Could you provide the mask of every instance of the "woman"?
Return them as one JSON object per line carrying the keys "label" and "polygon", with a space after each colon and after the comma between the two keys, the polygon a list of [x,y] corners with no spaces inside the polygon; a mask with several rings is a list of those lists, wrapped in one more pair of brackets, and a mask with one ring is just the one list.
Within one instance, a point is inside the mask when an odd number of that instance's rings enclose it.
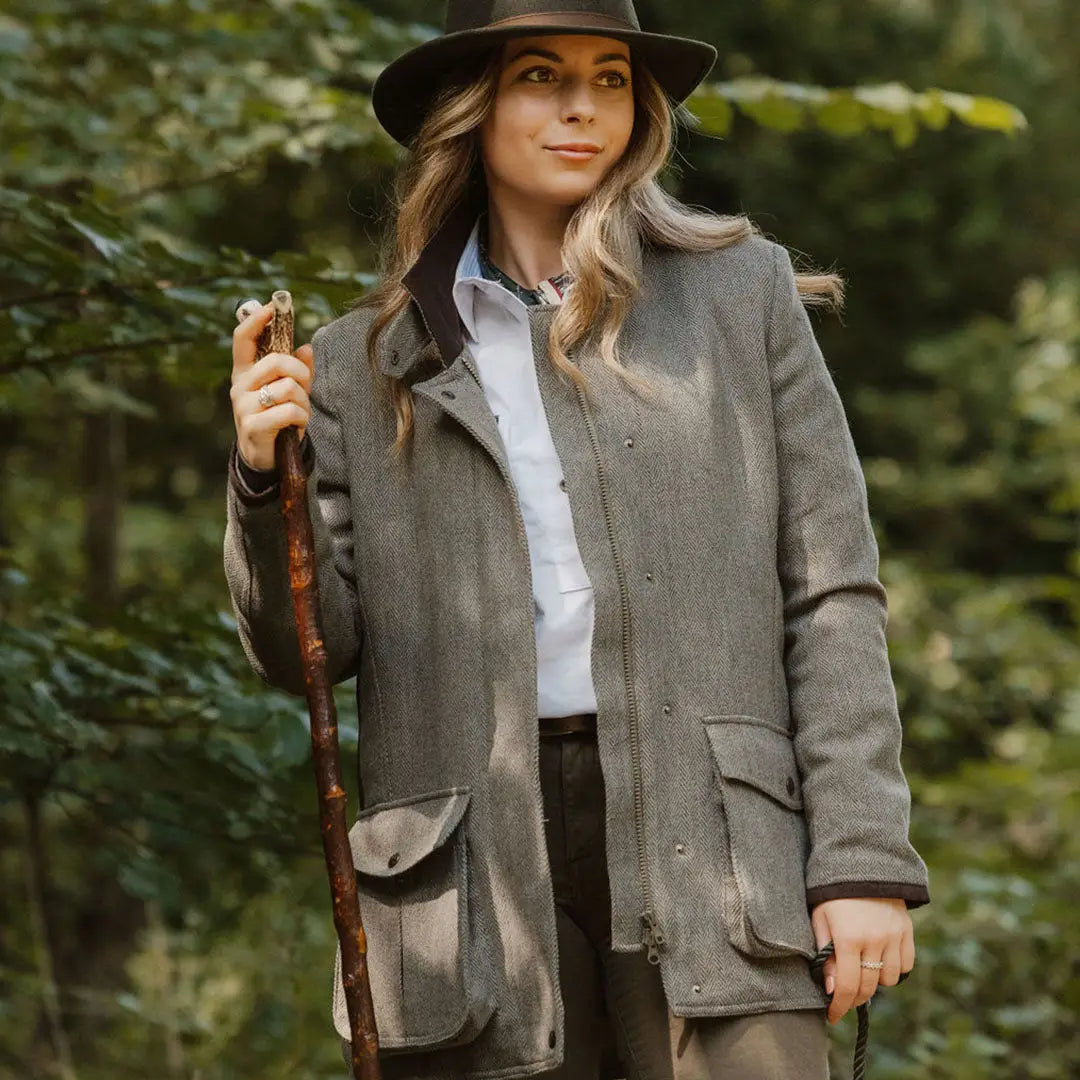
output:
{"label": "woman", "polygon": [[[716,52],[704,43],[641,32],[630,0],[560,3],[553,13],[525,0],[450,2],[444,34],[391,63],[374,87],[373,108],[388,131],[410,149],[379,287],[295,354],[253,358],[269,305],[236,328],[232,395],[237,435],[231,458],[224,561],[242,642],[253,668],[272,686],[303,694],[274,459],[276,432],[292,423],[303,433],[328,668],[334,682],[357,675],[361,812],[351,832],[385,1076],[409,1077],[707,1078],[827,1077],[827,1025],[914,966],[910,908],[929,902],[926,865],[908,842],[910,797],[899,759],[901,735],[885,642],[886,607],[861,471],[841,405],[802,303],[839,292],[834,278],[796,278],[788,254],[743,218],[692,211],[665,194],[654,178],[672,153],[673,108],[706,76]],[[824,992],[808,962],[831,939]],[[335,971],[335,1027],[349,1033]]]}

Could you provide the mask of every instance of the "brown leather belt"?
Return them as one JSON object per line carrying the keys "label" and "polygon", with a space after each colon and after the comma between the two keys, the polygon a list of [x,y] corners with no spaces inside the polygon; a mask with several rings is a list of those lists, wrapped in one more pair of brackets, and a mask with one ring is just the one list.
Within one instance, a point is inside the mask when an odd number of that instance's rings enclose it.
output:
{"label": "brown leather belt", "polygon": [[541,737],[550,737],[569,734],[582,733],[596,734],[597,726],[596,712],[580,713],[557,717],[539,717],[539,733]]}

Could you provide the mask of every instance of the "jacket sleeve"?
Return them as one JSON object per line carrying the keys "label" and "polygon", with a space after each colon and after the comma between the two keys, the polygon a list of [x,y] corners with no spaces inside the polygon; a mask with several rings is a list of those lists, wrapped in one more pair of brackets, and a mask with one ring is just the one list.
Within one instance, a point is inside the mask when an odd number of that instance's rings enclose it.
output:
{"label": "jacket sleeve", "polygon": [[766,332],[778,461],[779,503],[777,566],[783,594],[785,665],[797,758],[811,843],[805,880],[808,907],[834,897],[902,897],[909,909],[930,902],[927,866],[909,842],[910,792],[900,761],[902,733],[886,644],[887,596],[878,576],[878,550],[869,515],[865,481],[842,404],[798,292],[791,258],[783,245],[773,244],[774,263]]}
{"label": "jacket sleeve", "polygon": [[[253,487],[239,468],[238,449],[235,439],[229,452],[224,545],[224,569],[243,649],[253,669],[267,684],[299,696],[306,696],[288,565],[288,553],[279,479],[266,477]],[[314,374],[310,395],[311,415],[301,442],[316,559],[321,631],[332,685],[355,675],[360,647],[358,602],[353,557],[353,540],[347,464],[334,384],[336,364],[324,326],[313,336]]]}

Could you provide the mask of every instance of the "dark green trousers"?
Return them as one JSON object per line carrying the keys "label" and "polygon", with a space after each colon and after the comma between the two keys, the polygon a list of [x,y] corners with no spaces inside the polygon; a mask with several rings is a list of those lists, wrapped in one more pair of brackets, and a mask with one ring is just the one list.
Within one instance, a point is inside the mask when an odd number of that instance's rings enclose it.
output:
{"label": "dark green trousers", "polygon": [[540,739],[540,767],[545,809],[547,843],[552,869],[559,935],[560,981],[566,1016],[566,1059],[561,1067],[538,1075],[548,1080],[594,1080],[621,1077],[631,1080],[829,1080],[826,1008],[792,1010],[733,1017],[680,1018],[672,1015],[667,1004],[658,967],[649,964],[644,953],[615,953],[610,950],[610,896],[604,851],[605,817],[603,780],[595,735],[576,733]]}

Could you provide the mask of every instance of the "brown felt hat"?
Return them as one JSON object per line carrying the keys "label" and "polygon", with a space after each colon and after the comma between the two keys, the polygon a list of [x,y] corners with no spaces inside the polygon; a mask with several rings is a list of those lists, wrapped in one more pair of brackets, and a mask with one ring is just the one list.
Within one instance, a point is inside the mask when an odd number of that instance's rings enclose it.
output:
{"label": "brown felt hat", "polygon": [[702,41],[641,30],[632,0],[504,0],[447,0],[443,34],[405,52],[381,72],[372,88],[372,106],[378,120],[392,137],[406,147],[419,129],[429,105],[451,72],[513,36],[552,33],[576,33],[610,37],[626,42],[644,62],[675,104],[682,102],[710,71],[718,55],[715,47]]}

